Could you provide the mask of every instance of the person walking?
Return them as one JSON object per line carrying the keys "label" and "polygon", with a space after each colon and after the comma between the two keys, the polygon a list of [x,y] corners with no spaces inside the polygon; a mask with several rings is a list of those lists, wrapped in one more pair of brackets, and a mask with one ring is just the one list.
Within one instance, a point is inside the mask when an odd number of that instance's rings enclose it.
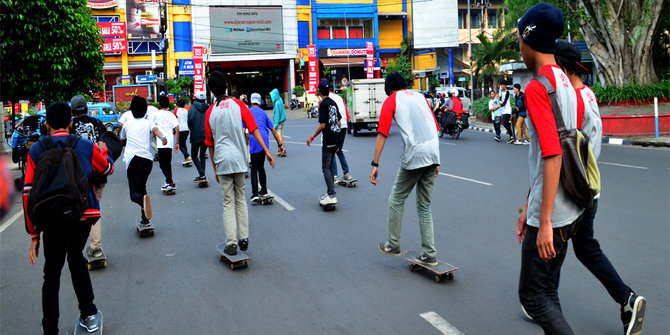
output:
{"label": "person walking", "polygon": [[318,90],[319,94],[323,97],[319,105],[319,125],[311,136],[306,141],[307,145],[310,146],[315,137],[323,131],[322,152],[322,171],[325,181],[327,189],[327,193],[321,195],[319,199],[322,206],[337,204],[337,200],[336,193],[334,189],[334,178],[332,172],[332,167],[335,155],[338,150],[341,150],[340,146],[341,142],[340,134],[341,130],[340,125],[340,115],[337,104],[330,96],[330,89],[331,85],[328,79],[323,78],[319,81]]}
{"label": "person walking", "polygon": [[514,132],[511,125],[512,112],[511,105],[511,100],[510,94],[505,83],[501,83],[500,86],[499,101],[500,99],[500,108],[502,116],[502,125],[506,130],[509,137],[508,143],[514,143]]}
{"label": "person walking", "polygon": [[226,254],[237,255],[238,243],[240,250],[246,251],[249,245],[249,238],[248,211],[245,196],[245,179],[244,174],[248,168],[248,152],[243,130],[245,126],[256,140],[263,150],[272,168],[276,165],[271,154],[261,136],[251,112],[242,101],[230,98],[224,99],[227,86],[225,74],[219,71],[214,71],[209,74],[207,84],[209,89],[217,99],[207,112],[205,120],[205,142],[208,147],[217,182],[221,185],[223,197],[223,221],[226,247],[223,249]]}
{"label": "person walking", "polygon": [[164,192],[169,192],[177,189],[172,177],[172,167],[171,163],[172,159],[172,149],[175,153],[179,152],[179,136],[180,132],[179,127],[179,122],[173,114],[168,111],[169,103],[168,96],[162,95],[158,98],[160,109],[153,116],[156,125],[167,140],[166,144],[157,144],[158,158],[160,168],[165,178],[165,184],[160,188]]}
{"label": "person walking", "polygon": [[[39,254],[40,234],[44,245],[44,273],[42,291],[42,326],[44,334],[58,334],[59,304],[59,294],[61,271],[67,259],[80,313],[78,324],[89,332],[97,331],[100,326],[97,307],[94,302],[94,295],[86,261],[82,253],[91,229],[91,225],[100,219],[99,202],[93,185],[88,184],[88,200],[82,215],[68,219],[51,215],[47,218],[38,218],[31,214],[35,204],[30,200],[33,196],[32,192],[41,192],[42,185],[57,186],[67,180],[54,180],[60,176],[47,174],[51,167],[44,167],[40,159],[51,159],[55,156],[50,151],[69,146],[77,157],[73,160],[81,165],[81,174],[86,178],[111,175],[114,170],[113,160],[107,151],[106,145],[102,142],[95,143],[69,134],[72,128],[71,111],[67,104],[59,102],[48,105],[46,112],[46,127],[49,133],[29,149],[24,183],[23,198],[26,230],[31,234],[31,242],[29,250],[29,265],[34,266]],[[77,98],[75,107],[81,109],[79,98]],[[62,164],[66,164],[66,155],[62,155]],[[46,146],[42,143],[49,143],[52,147]],[[69,213],[60,213],[64,216]]]}
{"label": "person walking", "polygon": [[205,101],[206,97],[204,92],[196,94],[194,103],[190,107],[188,113],[187,122],[190,132],[191,153],[195,159],[192,159],[199,175],[192,181],[195,183],[206,182],[207,180],[205,171],[206,169],[206,158],[207,146],[205,143],[205,121],[206,113],[210,106]]}
{"label": "person walking", "polygon": [[[283,101],[278,90],[275,87],[270,93],[273,105],[273,123],[279,135],[283,138],[283,130],[284,124],[286,120],[286,114]],[[278,148],[278,157],[286,157],[286,152],[285,148]]]}
{"label": "person walking", "polygon": [[179,143],[178,141],[179,149],[185,158],[183,163],[187,164],[192,162],[192,159],[190,155],[186,144],[187,139],[189,135],[188,116],[188,111],[185,107],[185,103],[183,99],[178,99],[177,104],[177,108],[174,113],[178,121],[179,131]]}
{"label": "person walking", "polygon": [[347,131],[349,116],[348,110],[342,97],[334,92],[333,88],[331,85],[329,96],[337,105],[340,118],[340,145],[339,143],[340,150],[336,151],[336,155],[333,159],[332,172],[335,184],[339,183],[340,180],[337,176],[338,172],[337,167],[337,163],[335,157],[339,159],[343,174],[340,181],[349,182],[355,179],[350,174],[349,167],[345,156],[343,150],[342,150]]}
{"label": "person walking", "polygon": [[494,138],[495,141],[500,142],[501,131],[500,126],[502,116],[500,108],[500,102],[497,95],[495,91],[492,90],[490,93],[490,99],[488,103],[494,129],[496,135]]}
{"label": "person walking", "polygon": [[516,115],[517,115],[516,126],[516,132],[517,138],[514,144],[529,144],[530,139],[528,133],[526,126],[524,121],[527,116],[527,113],[524,100],[525,97],[523,91],[522,93],[520,84],[516,83],[513,87],[513,91],[515,95]]}
{"label": "person walking", "polygon": [[[646,307],[646,298],[638,295],[627,285],[623,281],[616,270],[602,250],[598,241],[594,237],[594,221],[598,205],[599,193],[595,198],[593,207],[585,209],[579,228],[573,238],[573,249],[577,258],[602,284],[616,303],[620,304],[620,316],[623,323],[625,335],[637,334],[641,333]],[[581,53],[574,44],[566,41],[558,41],[555,57],[556,61],[566,74],[576,92],[577,98],[577,128],[582,129],[589,138],[596,161],[601,151],[602,123],[596,97],[592,90],[580,80],[580,76],[588,74],[588,70],[581,64]]]}
{"label": "person walking", "polygon": [[417,208],[423,253],[415,258],[416,262],[427,265],[434,266],[438,264],[436,257],[437,253],[435,246],[432,214],[431,209],[431,197],[435,178],[439,175],[440,156],[438,135],[436,129],[440,129],[424,97],[417,92],[406,89],[407,85],[404,78],[397,71],[386,75],[385,84],[385,90],[388,97],[382,105],[377,132],[377,137],[370,177],[370,182],[376,186],[378,182],[378,169],[382,152],[389,134],[392,120],[400,130],[403,145],[400,166],[389,198],[388,221],[388,240],[377,245],[382,253],[394,256],[400,256],[401,252],[400,246],[401,228],[405,201],[412,189],[416,187]]}

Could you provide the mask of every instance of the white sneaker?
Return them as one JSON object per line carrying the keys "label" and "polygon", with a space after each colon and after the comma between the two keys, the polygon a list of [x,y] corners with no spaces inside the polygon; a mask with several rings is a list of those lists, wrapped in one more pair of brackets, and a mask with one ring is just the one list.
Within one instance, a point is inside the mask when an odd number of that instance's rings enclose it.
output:
{"label": "white sneaker", "polygon": [[351,173],[348,173],[346,174],[342,177],[343,182],[344,181],[349,181],[353,179],[350,174]]}
{"label": "white sneaker", "polygon": [[165,183],[162,187],[161,185],[161,191],[167,191],[169,189],[170,185],[166,183],[166,185]]}
{"label": "white sneaker", "polygon": [[324,197],[321,201],[320,199],[320,204],[322,205],[337,204],[337,200],[336,196],[332,196],[332,197],[326,194],[325,199]]}
{"label": "white sneaker", "polygon": [[334,183],[337,184],[338,184],[340,180],[339,179],[337,176],[334,176]]}
{"label": "white sneaker", "polygon": [[531,143],[528,141],[523,141],[522,144],[524,145],[528,145]]}
{"label": "white sneaker", "polygon": [[521,145],[523,142],[517,140],[513,142],[515,143],[513,144],[517,145]]}

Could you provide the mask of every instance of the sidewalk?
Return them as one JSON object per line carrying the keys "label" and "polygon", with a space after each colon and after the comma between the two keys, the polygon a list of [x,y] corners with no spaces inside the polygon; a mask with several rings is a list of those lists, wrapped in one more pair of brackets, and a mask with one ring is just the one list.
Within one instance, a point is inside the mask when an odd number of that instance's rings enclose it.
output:
{"label": "sidewalk", "polygon": [[[645,147],[649,146],[660,147],[670,147],[670,136],[662,136],[658,138],[652,137],[633,137],[619,138],[603,137],[602,143],[618,145],[637,145]],[[473,117],[469,118],[470,128],[471,129],[478,131],[493,133],[493,124],[491,123],[482,121]]]}

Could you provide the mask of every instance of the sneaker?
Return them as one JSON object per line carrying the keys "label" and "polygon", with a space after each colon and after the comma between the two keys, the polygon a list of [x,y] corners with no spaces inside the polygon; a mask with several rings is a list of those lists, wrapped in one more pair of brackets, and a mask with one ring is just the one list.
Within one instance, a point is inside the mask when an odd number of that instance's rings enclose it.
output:
{"label": "sneaker", "polygon": [[421,254],[421,255],[414,258],[414,261],[418,263],[430,266],[437,266],[438,264],[437,259],[433,257],[429,257],[424,253]]}
{"label": "sneaker", "polygon": [[235,244],[230,244],[232,245],[227,245],[224,249],[224,253],[228,254],[229,255],[237,255],[237,245]]}
{"label": "sneaker", "polygon": [[326,194],[324,198],[323,195],[321,201],[320,199],[320,204],[325,206],[326,205],[333,204],[337,204],[337,200],[336,196],[330,196]]}
{"label": "sneaker", "polygon": [[95,332],[99,329],[99,322],[97,313],[94,315],[92,315],[85,318],[85,319],[81,317],[79,319],[79,325],[84,328],[90,333]]}
{"label": "sneaker", "polygon": [[103,254],[102,249],[91,249],[89,246],[87,249],[87,254],[90,258],[91,257],[97,258],[102,256]]}
{"label": "sneaker", "polygon": [[521,307],[523,313],[528,319],[532,321],[533,319],[527,312],[523,306],[522,304]]}
{"label": "sneaker", "polygon": [[252,195],[250,199],[251,202],[255,202],[259,200],[260,200],[260,199],[259,195]]}
{"label": "sneaker", "polygon": [[337,176],[334,176],[334,183],[337,184],[341,181],[340,180]]}
{"label": "sneaker", "polygon": [[508,143],[510,143],[508,144],[514,143],[515,140],[512,138],[510,138],[507,142]]}
{"label": "sneaker", "polygon": [[152,215],[152,210],[151,206],[150,197],[148,194],[145,194],[143,198],[143,205],[142,210],[143,208],[144,215],[147,219],[151,219]]}
{"label": "sneaker", "polygon": [[168,191],[175,190],[176,190],[176,186],[175,183],[169,183],[171,184],[167,184],[167,189]]}
{"label": "sneaker", "polygon": [[382,242],[377,245],[379,249],[382,253],[393,256],[398,257],[401,255],[401,251],[399,247],[391,247],[389,243],[387,242]]}
{"label": "sneaker", "polygon": [[198,183],[202,180],[201,178],[203,177],[195,177],[193,180],[194,183]]}
{"label": "sneaker", "polygon": [[151,225],[151,221],[149,220],[141,220],[139,224],[141,227],[145,228],[150,226]]}
{"label": "sneaker", "polygon": [[167,191],[170,185],[170,184],[167,183],[162,186],[161,187],[161,191],[165,192],[166,191]]}
{"label": "sneaker", "polygon": [[522,145],[520,144],[524,143],[518,140],[517,140],[512,143],[516,145]]}
{"label": "sneaker", "polygon": [[248,248],[248,237],[247,239],[243,239],[238,241],[240,250],[242,251],[246,251]]}
{"label": "sneaker", "polygon": [[530,143],[530,142],[526,140],[521,143],[524,145],[529,145]]}
{"label": "sneaker", "polygon": [[345,181],[349,181],[353,179],[350,174],[351,173],[345,173],[347,174],[343,175],[342,180]]}
{"label": "sneaker", "polygon": [[190,156],[184,161],[187,163],[192,163],[192,159]]}
{"label": "sneaker", "polygon": [[641,334],[643,320],[644,318],[646,306],[646,298],[637,295],[633,292],[631,292],[626,303],[621,307],[621,319],[623,323],[625,335],[636,335]]}
{"label": "sneaker", "polygon": [[494,137],[494,140],[498,142],[500,142],[500,140],[501,142],[500,137],[496,137],[498,136]]}

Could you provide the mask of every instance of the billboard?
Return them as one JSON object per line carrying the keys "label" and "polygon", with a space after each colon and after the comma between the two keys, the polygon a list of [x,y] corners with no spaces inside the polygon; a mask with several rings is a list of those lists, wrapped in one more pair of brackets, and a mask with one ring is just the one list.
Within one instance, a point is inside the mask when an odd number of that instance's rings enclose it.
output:
{"label": "billboard", "polygon": [[141,39],[144,40],[157,40],[161,38],[161,35],[159,31],[160,25],[160,6],[157,2],[141,0],[127,0],[126,5],[127,38],[133,40]]}
{"label": "billboard", "polygon": [[282,6],[269,6],[265,7],[249,6],[219,6],[210,8],[211,53],[215,54],[232,53],[253,53],[284,52],[284,47]]}
{"label": "billboard", "polygon": [[309,94],[316,94],[318,85],[319,77],[319,66],[317,57],[316,46],[314,45],[308,45],[308,88],[307,90]]}
{"label": "billboard", "polygon": [[140,96],[149,99],[150,95],[150,89],[149,85],[117,85],[113,87],[113,98],[115,103],[121,101],[130,102],[134,96]]}
{"label": "billboard", "polygon": [[412,18],[413,25],[414,49],[455,47],[459,47],[458,34],[458,0],[424,0],[412,2],[413,10]]}
{"label": "billboard", "polygon": [[127,51],[126,28],[126,22],[98,22],[97,24],[100,29],[101,33],[102,41],[102,53],[116,53],[123,52]]}
{"label": "billboard", "polygon": [[112,8],[117,6],[118,5],[116,0],[88,0],[87,3],[87,7],[95,9],[99,9]]}

